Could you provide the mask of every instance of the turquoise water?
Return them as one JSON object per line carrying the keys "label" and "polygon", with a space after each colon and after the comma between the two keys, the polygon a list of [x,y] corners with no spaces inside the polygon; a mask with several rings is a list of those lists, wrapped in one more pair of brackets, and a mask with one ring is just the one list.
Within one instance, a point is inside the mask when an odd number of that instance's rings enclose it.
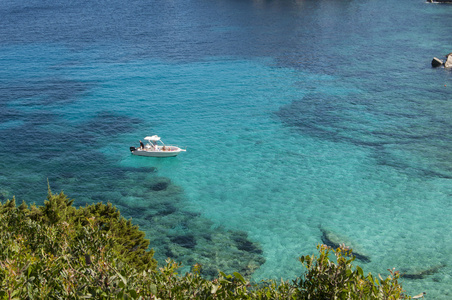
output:
{"label": "turquoise water", "polygon": [[[452,191],[451,71],[429,67],[432,57],[449,53],[448,28],[452,7],[411,1],[390,2],[354,1],[249,2],[203,1],[160,3],[143,7],[138,1],[126,5],[118,0],[106,5],[88,3],[56,5],[52,2],[4,2],[0,7],[6,25],[0,28],[0,158],[0,193],[2,200],[13,197],[41,204],[46,196],[47,179],[54,192],[62,190],[79,205],[109,200],[145,231],[160,263],[169,255],[189,266],[201,261],[207,275],[215,275],[217,268],[230,272],[238,270],[258,281],[265,278],[293,278],[303,271],[298,256],[315,253],[317,244],[322,243],[322,230],[333,232],[371,260],[356,262],[367,272],[386,274],[389,267],[411,274],[434,268],[422,279],[402,279],[409,295],[425,291],[430,299],[449,299],[452,269],[451,203]],[[188,148],[176,158],[160,159],[131,156],[128,146],[137,146],[140,139],[156,133],[167,143]]]}

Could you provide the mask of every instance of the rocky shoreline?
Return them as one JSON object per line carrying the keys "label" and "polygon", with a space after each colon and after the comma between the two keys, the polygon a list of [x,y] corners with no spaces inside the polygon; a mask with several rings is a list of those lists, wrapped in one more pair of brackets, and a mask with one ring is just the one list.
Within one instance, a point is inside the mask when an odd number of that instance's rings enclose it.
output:
{"label": "rocky shoreline", "polygon": [[432,65],[432,67],[438,67],[443,66],[446,68],[451,68],[452,66],[452,53],[448,53],[450,54],[446,55],[446,60],[445,62],[442,60],[436,57],[434,57],[431,63]]}
{"label": "rocky shoreline", "polygon": [[427,0],[427,2],[432,3],[452,3],[452,0]]}

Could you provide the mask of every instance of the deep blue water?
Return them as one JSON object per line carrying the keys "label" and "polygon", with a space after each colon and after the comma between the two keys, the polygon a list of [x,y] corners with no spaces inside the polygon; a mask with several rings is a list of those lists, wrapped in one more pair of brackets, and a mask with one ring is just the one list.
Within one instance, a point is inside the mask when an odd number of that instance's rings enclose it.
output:
{"label": "deep blue water", "polygon": [[[79,205],[109,200],[146,232],[160,262],[169,256],[189,265],[203,263],[205,275],[215,275],[217,268],[230,272],[237,270],[257,280],[265,278],[293,278],[303,272],[297,257],[315,252],[325,229],[370,258],[370,262],[357,260],[366,272],[386,274],[389,267],[411,274],[430,269],[435,271],[421,279],[403,279],[404,286],[411,295],[425,291],[430,299],[450,299],[452,292],[452,96],[452,72],[443,68],[431,69],[431,59],[451,53],[452,6],[425,3],[421,0],[379,1],[322,0],[292,1],[122,1],[0,1],[0,200],[15,198],[41,204],[47,194],[47,179],[54,192],[63,191]],[[158,159],[131,156],[128,148],[150,134],[159,134],[165,142],[187,147],[187,151],[176,158]]]}

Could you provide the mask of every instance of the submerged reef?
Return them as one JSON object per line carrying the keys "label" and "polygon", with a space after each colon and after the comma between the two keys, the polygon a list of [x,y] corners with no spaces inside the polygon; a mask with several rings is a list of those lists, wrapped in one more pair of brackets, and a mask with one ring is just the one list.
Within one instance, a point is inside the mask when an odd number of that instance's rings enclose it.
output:
{"label": "submerged reef", "polygon": [[[42,126],[36,126],[36,122],[44,120],[49,124],[58,123],[58,115],[49,111],[44,117],[40,110],[35,116],[28,118],[20,125],[4,132],[12,136],[19,135],[24,138],[22,146],[32,151],[5,158],[5,165],[13,164],[12,160],[18,160],[22,169],[27,172],[27,176],[13,181],[5,180],[5,185],[0,192],[0,201],[11,197],[9,190],[20,190],[22,194],[18,195],[18,199],[30,199],[30,201],[41,201],[36,195],[34,186],[45,185],[47,180],[52,190],[62,190],[80,206],[101,201],[105,203],[110,202],[117,207],[125,218],[132,218],[133,223],[138,225],[150,241],[150,247],[155,250],[155,258],[163,265],[168,256],[183,264],[188,271],[190,267],[197,263],[202,265],[201,273],[206,276],[217,276],[219,268],[225,272],[237,271],[248,277],[265,262],[260,244],[248,238],[247,233],[217,226],[198,212],[188,210],[184,190],[168,178],[160,176],[157,167],[148,165],[144,167],[121,166],[109,161],[110,157],[103,154],[99,149],[105,139],[114,138],[119,134],[131,132],[143,121],[135,118],[107,111],[102,111],[86,121],[71,127],[71,130],[49,131]],[[85,90],[82,85],[79,90],[75,84],[76,91],[63,97],[56,95],[54,101],[72,101],[74,95]],[[12,149],[18,146],[13,139],[7,139],[4,146]],[[40,139],[39,148],[36,144],[36,136]],[[127,147],[123,150],[128,153]]]}
{"label": "submerged reef", "polygon": [[[228,273],[237,272],[248,278],[265,262],[262,247],[256,242],[251,240],[246,232],[235,230],[229,230],[221,226],[217,226],[210,220],[204,217],[199,212],[186,210],[184,190],[167,178],[158,175],[158,170],[153,167],[136,168],[126,167],[119,167],[101,170],[96,179],[91,178],[91,184],[96,184],[95,181],[115,174],[115,185],[110,187],[107,180],[103,181],[103,185],[107,188],[107,192],[92,193],[93,199],[74,196],[77,204],[93,203],[99,201],[113,203],[121,212],[124,217],[133,219],[133,223],[139,225],[140,229],[146,233],[146,237],[150,240],[150,247],[155,250],[154,258],[158,260],[159,264],[164,264],[167,258],[171,258],[183,264],[183,271],[189,271],[191,267],[197,264],[201,265],[201,274],[206,278],[212,278],[218,276],[218,270]],[[75,180],[69,176],[61,176],[50,182],[52,186],[65,186]],[[88,179],[78,178],[79,182]]]}
{"label": "submerged reef", "polygon": [[149,200],[134,208],[134,219],[138,219],[141,226],[148,232],[151,239],[151,244],[156,250],[155,258],[160,262],[169,257],[181,262],[186,266],[201,265],[201,274],[208,278],[218,276],[218,270],[229,272],[237,271],[248,277],[265,262],[260,245],[249,239],[246,232],[226,229],[222,227],[215,227],[213,222],[203,217],[200,213],[187,211],[183,207],[183,192],[180,187],[176,186],[167,178],[157,176],[150,180],[149,190],[143,194],[139,192],[135,195]]}
{"label": "submerged reef", "polygon": [[[285,125],[302,134],[337,143],[346,143],[372,150],[374,158],[379,165],[389,166],[399,171],[422,178],[431,177],[452,179],[452,168],[450,162],[452,151],[450,144],[444,142],[444,128],[449,128],[443,124],[436,126],[422,126],[419,122],[419,117],[435,120],[438,116],[426,114],[421,105],[417,105],[407,112],[402,108],[395,107],[394,111],[386,112],[381,110],[380,105],[394,105],[397,99],[391,99],[386,103],[376,102],[369,98],[362,98],[358,96],[340,96],[317,92],[305,94],[302,98],[295,99],[290,103],[283,106],[275,113]],[[374,120],[382,120],[379,122],[373,123],[357,116],[367,115],[370,111]],[[412,160],[412,156],[423,158],[422,160]]]}

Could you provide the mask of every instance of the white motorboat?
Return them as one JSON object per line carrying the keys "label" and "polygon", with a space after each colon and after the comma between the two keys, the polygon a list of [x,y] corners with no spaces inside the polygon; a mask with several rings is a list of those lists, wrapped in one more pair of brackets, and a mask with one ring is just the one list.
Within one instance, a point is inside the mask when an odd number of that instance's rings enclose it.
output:
{"label": "white motorboat", "polygon": [[176,146],[170,146],[166,145],[162,142],[160,137],[156,135],[148,136],[143,139],[149,142],[145,145],[140,141],[140,148],[133,147],[129,147],[132,154],[141,156],[158,157],[172,157],[176,156],[181,152],[185,152],[186,150]]}

